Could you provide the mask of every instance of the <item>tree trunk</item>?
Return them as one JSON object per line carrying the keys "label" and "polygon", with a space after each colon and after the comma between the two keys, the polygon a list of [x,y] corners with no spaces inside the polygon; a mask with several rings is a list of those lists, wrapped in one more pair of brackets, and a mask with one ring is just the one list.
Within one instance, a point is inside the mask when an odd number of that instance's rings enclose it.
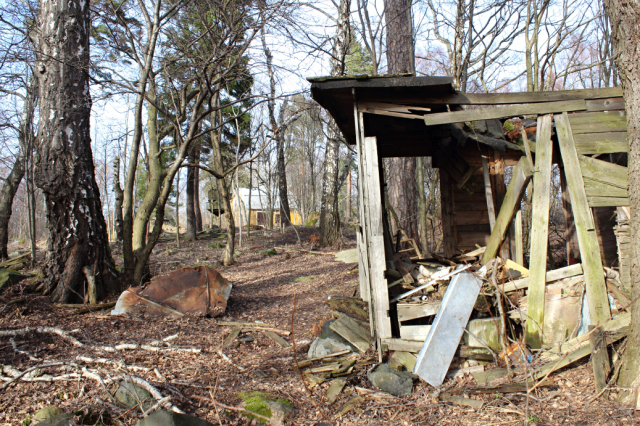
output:
{"label": "tree trunk", "polygon": [[605,8],[611,21],[613,41],[616,54],[616,62],[624,93],[627,116],[627,127],[629,146],[628,169],[628,189],[631,212],[631,221],[630,219],[632,259],[631,271],[632,293],[631,322],[628,334],[628,340],[618,381],[618,386],[627,389],[620,392],[619,399],[623,404],[638,408],[638,394],[640,386],[640,72],[640,25],[640,1],[604,0]]}
{"label": "tree trunk", "polygon": [[123,200],[123,191],[120,185],[120,157],[115,157],[113,165],[113,190],[115,198],[114,207],[114,216],[116,239],[119,243],[123,241],[123,214],[122,210]]}
{"label": "tree trunk", "polygon": [[[196,168],[189,166],[187,169],[186,203],[186,221],[187,219],[186,227],[185,240],[192,241],[196,240],[196,224],[195,201],[195,178]],[[194,162],[194,156],[192,156],[190,161]]]}
{"label": "tree trunk", "polygon": [[[385,0],[385,18],[387,25],[387,58],[389,74],[415,73],[414,54],[412,35],[411,12],[410,3],[406,0]],[[410,238],[418,239],[416,219],[417,215],[416,188],[415,179],[416,163],[415,158],[389,158],[387,162],[389,193],[389,201],[397,213],[400,225]]]}
{"label": "tree trunk", "polygon": [[[26,98],[24,99],[23,112],[19,126],[19,137],[20,153],[17,157],[14,163],[11,171],[5,180],[0,193],[0,258],[4,259],[8,258],[7,246],[8,242],[8,227],[12,211],[14,197],[18,189],[19,185],[25,174],[25,165],[27,165],[33,146],[32,142],[34,138],[32,126],[33,122],[36,98],[37,84],[37,80],[32,76],[26,92]],[[29,209],[30,241],[33,234],[32,228],[33,228],[31,209]],[[31,204],[31,194],[27,190],[28,204]]]}
{"label": "tree trunk", "polygon": [[[325,155],[320,212],[319,223],[320,247],[332,245],[342,237],[338,205],[340,184],[338,174],[340,140],[342,136],[335,123],[332,119],[328,125],[328,135]],[[349,15],[350,11],[350,0],[340,0],[337,30],[332,50],[332,76],[342,76],[345,72],[345,58],[348,53],[351,39]]]}
{"label": "tree trunk", "polygon": [[91,25],[89,3],[77,0],[63,1],[39,0],[39,26],[36,70],[39,86],[39,133],[36,145],[38,156],[35,172],[35,181],[44,193],[49,233],[44,281],[47,291],[55,302],[66,303],[82,300],[86,293],[89,274],[94,279],[98,298],[110,291],[114,268],[108,245],[107,232],[98,188],[95,178],[90,136],[90,123],[91,101],[89,89],[89,44]]}
{"label": "tree trunk", "polygon": [[[199,177],[200,173],[200,169],[196,168],[195,170],[194,185],[195,185],[194,192],[194,202],[195,218],[196,232],[200,232],[203,231],[203,223],[201,207],[200,196],[200,181]],[[197,160],[199,164],[200,158],[199,154]]]}
{"label": "tree trunk", "polygon": [[7,246],[8,242],[8,226],[12,211],[12,207],[15,194],[25,173],[24,166],[24,161],[25,155],[21,148],[20,153],[16,158],[12,168],[0,191],[0,258],[4,259],[8,258]]}

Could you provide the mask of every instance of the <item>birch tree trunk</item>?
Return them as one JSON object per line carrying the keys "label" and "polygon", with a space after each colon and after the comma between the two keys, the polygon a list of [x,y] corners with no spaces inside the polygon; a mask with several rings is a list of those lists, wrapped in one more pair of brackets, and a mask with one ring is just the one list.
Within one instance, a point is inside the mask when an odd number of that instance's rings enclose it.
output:
{"label": "birch tree trunk", "polygon": [[[338,176],[340,140],[342,136],[334,120],[329,120],[328,137],[325,155],[320,212],[319,223],[320,247],[332,245],[342,237],[338,205],[340,184]],[[341,76],[345,74],[345,58],[349,51],[350,39],[350,24],[349,20],[350,6],[350,0],[340,0],[338,24],[332,51],[332,76]]]}
{"label": "birch tree trunk", "polygon": [[[387,27],[387,58],[389,74],[415,73],[414,52],[411,17],[411,3],[407,0],[385,0],[385,19]],[[417,195],[415,175],[416,169],[416,158],[391,158],[387,160],[389,202],[397,213],[400,225],[410,238],[418,239],[417,226]]]}
{"label": "birch tree trunk", "polygon": [[114,268],[109,249],[106,226],[98,187],[96,183],[91,147],[90,126],[91,99],[89,85],[89,43],[91,27],[89,2],[77,0],[62,1],[40,0],[36,62],[36,71],[39,88],[39,134],[36,143],[37,159],[34,179],[44,195],[49,232],[46,265],[44,273],[45,292],[52,295],[54,301],[64,303],[83,300],[88,286],[88,276],[94,275],[98,299],[111,289]]}
{"label": "birch tree trunk", "polygon": [[628,340],[618,381],[618,386],[626,390],[620,390],[619,402],[638,408],[638,396],[640,385],[640,71],[640,9],[640,0],[605,0],[604,5],[611,21],[616,62],[624,93],[627,116],[627,127],[629,147],[628,168],[628,189],[631,212],[631,238],[632,260],[631,271],[632,293],[631,322],[628,334]]}
{"label": "birch tree trunk", "polygon": [[[196,240],[196,234],[197,230],[195,206],[196,202],[196,167],[188,166],[187,169],[186,205],[186,229],[185,240],[192,241]],[[198,164],[199,160],[199,154],[195,148],[191,151],[190,159],[190,163]]]}

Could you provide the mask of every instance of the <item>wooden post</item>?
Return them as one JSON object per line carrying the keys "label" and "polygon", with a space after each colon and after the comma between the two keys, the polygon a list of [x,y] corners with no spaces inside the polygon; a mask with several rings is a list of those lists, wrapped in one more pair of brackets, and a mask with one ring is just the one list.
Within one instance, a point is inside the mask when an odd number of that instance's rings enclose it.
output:
{"label": "wooden post", "polygon": [[373,304],[371,298],[371,290],[368,247],[369,246],[368,229],[368,221],[364,219],[367,217],[366,184],[364,177],[364,168],[365,156],[362,138],[360,114],[357,110],[357,105],[354,101],[354,117],[356,132],[356,138],[358,165],[358,194],[359,226],[357,232],[358,254],[360,293],[361,298],[369,305],[370,313],[370,331],[373,336],[375,333],[375,325],[373,311]]}
{"label": "wooden post", "polygon": [[482,264],[485,264],[495,257],[511,223],[527,185],[531,178],[533,173],[526,158],[522,157],[514,169],[512,177],[494,227],[482,259]]}
{"label": "wooden post", "polygon": [[[494,182],[496,206],[501,209],[504,201],[507,189],[505,183],[504,177],[505,173],[505,163],[503,155],[498,150],[494,150]],[[504,259],[510,258],[510,252],[511,234],[510,238],[502,243],[502,248],[499,255]]]}
{"label": "wooden post", "polygon": [[378,340],[392,337],[389,313],[389,300],[387,282],[384,275],[385,265],[384,233],[382,219],[382,201],[379,171],[379,160],[377,150],[377,139],[373,137],[364,137],[365,160],[364,167],[364,179],[368,182],[366,187],[368,207],[368,218],[370,229],[369,253],[371,290],[375,319],[376,336]]}
{"label": "wooden post", "polygon": [[530,253],[528,305],[525,335],[525,341],[532,348],[537,349],[541,347],[543,342],[542,331],[544,316],[546,274],[550,196],[550,191],[552,160],[551,121],[551,115],[546,115],[538,118],[536,148],[535,174],[533,180],[532,223]]}
{"label": "wooden post", "polygon": [[601,327],[594,330],[595,326],[589,325],[588,329],[592,334],[590,335],[591,355],[591,359],[596,393],[600,393],[606,386],[607,380],[607,375],[610,370],[610,366],[606,343],[604,337],[603,328]]}
{"label": "wooden post", "polygon": [[[563,114],[554,116],[560,149],[566,172],[567,186],[571,199],[571,205],[573,212],[577,237],[583,266],[587,301],[589,308],[591,324],[595,326],[602,324],[610,318],[610,310],[608,296],[603,272],[602,263],[594,221],[588,203],[579,161],[569,121],[568,115],[565,111]],[[598,365],[594,364],[594,376],[597,378],[605,375],[609,368],[609,361],[605,351],[606,362]],[[603,370],[596,372],[597,368]]]}
{"label": "wooden post", "polygon": [[486,156],[482,155],[481,159],[482,163],[484,181],[485,193],[488,211],[489,220],[490,228],[490,232],[493,232],[494,227],[496,219],[495,209],[490,177],[489,174],[489,168],[488,161]]}

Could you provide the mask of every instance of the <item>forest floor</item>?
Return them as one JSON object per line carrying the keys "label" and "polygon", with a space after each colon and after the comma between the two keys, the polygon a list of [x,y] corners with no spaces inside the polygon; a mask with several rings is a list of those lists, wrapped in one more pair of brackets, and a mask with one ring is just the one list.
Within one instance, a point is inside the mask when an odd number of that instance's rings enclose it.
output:
{"label": "forest floor", "polygon": [[[313,425],[322,422],[338,425],[506,425],[510,424],[541,425],[614,425],[639,424],[640,418],[634,411],[619,407],[607,398],[595,398],[591,365],[588,360],[575,363],[551,376],[551,383],[530,393],[467,395],[463,389],[474,384],[470,377],[445,381],[445,387],[461,389],[461,396],[484,401],[482,408],[476,409],[436,400],[434,388],[417,379],[411,396],[382,398],[363,390],[372,388],[365,373],[377,364],[377,355],[372,351],[360,356],[360,362],[337,401],[329,405],[323,398],[329,383],[325,382],[307,391],[294,360],[292,347],[282,348],[259,332],[251,333],[246,342],[222,346],[232,327],[217,325],[218,321],[254,322],[261,321],[294,333],[286,339],[295,340],[298,360],[306,359],[307,350],[323,322],[330,317],[330,310],[323,303],[331,293],[352,297],[358,288],[358,275],[355,266],[335,261],[333,256],[300,252],[295,232],[291,229],[286,232],[256,232],[249,238],[245,237],[235,266],[217,268],[234,286],[224,316],[217,318],[184,317],[178,320],[116,317],[109,316],[107,311],[74,315],[68,310],[54,308],[47,297],[25,293],[28,279],[13,286],[2,295],[0,330],[15,329],[31,326],[50,326],[68,331],[85,345],[77,347],[57,335],[32,333],[14,338],[0,337],[0,364],[12,366],[22,371],[29,367],[59,361],[76,362],[76,356],[103,357],[118,361],[120,365],[104,363],[91,365],[104,379],[122,374],[122,365],[154,386],[185,412],[216,424],[247,425],[253,423],[234,411],[216,409],[210,398],[235,408],[240,405],[239,391],[267,391],[291,401],[297,410],[288,424]],[[134,425],[142,415],[134,410],[120,410],[108,403],[105,389],[95,380],[82,377],[65,380],[42,382],[17,381],[0,391],[0,425],[18,425],[44,406],[55,405],[68,412],[86,409],[108,409],[115,424]],[[183,243],[178,250],[174,241],[159,244],[152,259],[151,270],[155,276],[181,267],[213,263],[222,256],[222,248],[212,248],[212,239]],[[145,344],[177,334],[171,346],[201,349],[199,353],[150,351],[139,349],[100,353],[90,347],[126,343]],[[316,228],[300,228],[303,249],[310,250]],[[361,404],[343,416],[337,415],[344,404],[358,395],[364,397]],[[342,249],[355,247],[355,239],[352,231],[345,238]],[[42,367],[53,376],[76,371]],[[276,247],[276,255],[264,255],[265,250]],[[20,298],[25,301],[7,306],[6,302]]]}

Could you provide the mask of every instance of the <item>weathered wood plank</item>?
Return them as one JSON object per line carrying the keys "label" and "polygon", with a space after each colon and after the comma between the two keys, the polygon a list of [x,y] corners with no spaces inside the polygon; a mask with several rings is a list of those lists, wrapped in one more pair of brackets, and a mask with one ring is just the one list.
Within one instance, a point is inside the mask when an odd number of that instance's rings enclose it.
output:
{"label": "weathered wood plank", "polygon": [[364,178],[367,182],[367,195],[370,229],[370,239],[369,243],[370,251],[370,275],[372,299],[374,308],[375,322],[375,327],[377,338],[386,338],[391,337],[391,325],[389,315],[389,300],[387,283],[384,275],[385,263],[384,239],[383,234],[381,188],[379,172],[379,160],[377,150],[377,141],[375,137],[364,137],[364,148],[366,155],[366,168]]}
{"label": "weathered wood plank", "polygon": [[[373,302],[371,295],[371,287],[369,263],[369,239],[368,235],[369,231],[367,218],[368,214],[367,184],[364,178],[365,174],[365,156],[363,140],[363,120],[362,113],[357,112],[357,104],[354,102],[353,108],[356,133],[356,138],[358,162],[358,183],[359,187],[358,191],[360,223],[358,230],[359,270],[358,269],[360,284],[360,297],[369,304],[370,313],[374,312]],[[370,330],[373,335],[375,331],[375,318],[372,313],[370,316]]]}
{"label": "weathered wood plank", "polygon": [[369,339],[366,338],[367,335],[365,330],[353,320],[349,321],[348,317],[344,316],[341,316],[328,327],[356,347],[360,352],[364,353],[369,349],[370,343]]}
{"label": "weathered wood plank", "polygon": [[483,154],[482,159],[482,165],[484,182],[485,194],[487,206],[489,223],[491,232],[493,231],[496,219],[496,216],[494,203],[494,199],[491,186],[491,182],[489,174],[489,167],[487,158]]}
{"label": "weathered wood plank", "polygon": [[424,342],[431,328],[431,325],[410,325],[404,326],[400,325],[400,335],[401,339],[417,341]]}
{"label": "weathered wood plank", "polygon": [[552,125],[552,119],[551,115],[538,116],[537,125],[535,173],[533,180],[534,187],[532,205],[532,221],[530,255],[530,268],[528,302],[528,312],[525,333],[525,340],[531,348],[538,349],[542,346],[542,328],[544,316],[546,273],[548,238],[551,175],[553,146],[551,139]]}
{"label": "weathered wood plank", "polygon": [[398,319],[400,322],[428,316],[436,315],[440,307],[441,303],[439,302],[428,302],[430,303],[418,304],[405,304],[399,303],[397,306]]}
{"label": "weathered wood plank", "polygon": [[591,213],[584,188],[584,183],[580,169],[580,163],[575,147],[572,134],[572,127],[567,113],[554,116],[561,153],[565,168],[568,188],[570,195],[584,272],[586,289],[591,321],[592,325],[600,325],[610,318],[610,312],[606,286],[604,279],[602,264],[594,220]]}
{"label": "weathered wood plank", "polygon": [[411,341],[402,339],[394,338],[389,338],[385,339],[382,339],[382,344],[387,346],[389,350],[400,351],[405,351],[415,353],[419,352],[423,346],[423,342]]}
{"label": "weathered wood plank", "polygon": [[435,100],[434,103],[442,103],[466,105],[491,105],[546,102],[595,99],[613,98],[622,96],[622,90],[620,86],[612,88],[572,90],[559,91],[537,92],[501,93],[477,94],[457,92],[451,95],[446,95],[441,98]]}
{"label": "weathered wood plank", "polygon": [[562,111],[577,111],[586,110],[586,105],[584,100],[572,100],[568,101],[514,105],[503,107],[496,107],[459,111],[429,114],[424,116],[424,121],[426,125],[448,124],[462,122],[483,120],[527,115],[555,113]]}
{"label": "weathered wood plank", "polygon": [[[548,283],[575,276],[583,274],[583,269],[581,264],[575,264],[547,272],[545,278],[545,282]],[[517,291],[515,290],[527,289],[529,286],[529,277],[528,277],[506,283],[501,285],[504,292]]]}
{"label": "weathered wood plank", "polygon": [[587,107],[587,111],[604,111],[625,110],[625,102],[623,97],[613,97],[611,98],[600,99],[594,100],[587,100],[586,103]]}
{"label": "weathered wood plank", "polygon": [[605,387],[607,382],[607,376],[610,369],[609,357],[607,351],[607,347],[602,328],[596,328],[592,325],[590,325],[588,330],[592,333],[590,337],[591,359],[594,377],[595,391],[598,393],[602,391]]}
{"label": "weathered wood plank", "polygon": [[575,134],[574,139],[577,152],[582,155],[598,154],[617,153],[628,152],[628,133],[625,131],[616,131],[618,132],[594,133]]}
{"label": "weathered wood plank", "polygon": [[482,259],[482,264],[485,264],[496,256],[498,250],[504,238],[514,216],[523,194],[531,178],[533,173],[526,158],[523,156],[513,170],[513,174],[496,221],[494,229],[490,237]]}
{"label": "weathered wood plank", "polygon": [[628,197],[617,198],[619,197],[608,197],[588,196],[588,203],[590,207],[610,207],[629,206],[630,204]]}
{"label": "weathered wood plank", "polygon": [[626,188],[621,188],[603,183],[583,176],[584,181],[585,185],[585,190],[587,197],[611,197],[626,198],[628,197],[628,193]]}
{"label": "weathered wood plank", "polygon": [[626,189],[628,186],[627,180],[628,170],[626,167],[585,156],[579,155],[578,157],[582,176],[591,180],[614,186],[619,188]]}
{"label": "weathered wood plank", "polygon": [[617,132],[626,131],[626,116],[624,111],[611,111],[609,112],[593,112],[577,113],[569,115],[569,120],[573,134],[594,133]]}

